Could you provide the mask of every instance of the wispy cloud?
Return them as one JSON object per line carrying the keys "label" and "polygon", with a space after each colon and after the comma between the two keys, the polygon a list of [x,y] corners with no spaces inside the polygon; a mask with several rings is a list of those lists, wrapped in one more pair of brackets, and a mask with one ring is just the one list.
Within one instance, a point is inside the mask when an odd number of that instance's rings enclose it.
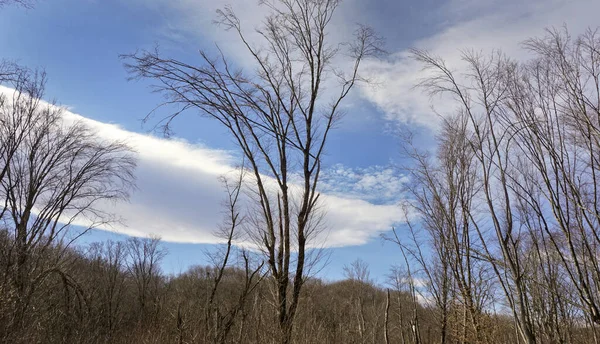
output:
{"label": "wispy cloud", "polygon": [[[407,44],[411,47],[427,50],[436,55],[443,57],[452,69],[460,70],[464,65],[461,59],[462,51],[471,49],[488,53],[495,49],[500,49],[511,57],[526,58],[526,53],[519,44],[527,38],[542,35],[545,28],[566,25],[573,34],[580,33],[588,27],[598,25],[597,14],[600,10],[600,2],[593,0],[533,0],[524,2],[520,0],[508,0],[500,2],[495,0],[448,0],[431,10],[440,21],[435,25],[439,32]],[[386,59],[373,59],[364,62],[363,73],[376,82],[361,88],[361,98],[376,105],[387,120],[417,125],[435,130],[440,122],[439,114],[453,111],[447,99],[440,98],[435,101],[436,109],[431,109],[431,101],[421,90],[413,88],[424,75],[419,64],[412,60],[408,50],[403,46],[403,50],[393,51]],[[217,10],[229,4],[239,16],[245,31],[250,33],[250,42],[260,41],[252,31],[260,26],[268,10],[254,1],[236,0],[211,2],[187,0],[175,2],[164,0],[143,1],[144,5],[165,11],[165,22],[161,27],[164,34],[173,37],[185,37],[192,35],[206,43],[218,42],[225,53],[243,67],[252,67],[251,61],[241,43],[232,32],[227,33],[213,24]],[[340,10],[342,15],[332,23],[331,33],[333,40],[348,40],[354,24],[361,21],[360,4],[356,1],[344,1]],[[383,36],[395,36],[393,27],[386,27],[384,32],[378,32]],[[352,104],[358,104],[360,99],[350,99]],[[390,42],[390,46],[395,46],[395,42]]]}
{"label": "wispy cloud", "polygon": [[237,35],[233,30],[227,31],[215,23],[218,19],[217,11],[229,6],[238,15],[244,32],[248,34],[249,42],[255,42],[260,40],[256,29],[260,27],[265,17],[268,12],[266,6],[259,6],[258,1],[232,0],[225,1],[221,0],[211,1],[183,0],[179,1],[161,0],[129,0],[139,6],[144,6],[161,14],[162,21],[157,24],[156,29],[159,36],[173,42],[165,48],[172,50],[180,49],[183,43],[185,48],[195,50],[201,48],[209,50],[214,49],[217,44],[228,58],[233,59],[237,65],[244,68],[253,66],[251,57]]}
{"label": "wispy cloud", "polygon": [[399,174],[393,167],[373,166],[365,168],[350,168],[339,164],[325,170],[322,174],[320,187],[323,192],[335,195],[342,195],[346,197],[350,196],[377,204],[396,204],[402,197],[402,191],[404,184],[408,181],[407,177]]}
{"label": "wispy cloud", "polygon": [[[529,38],[542,35],[545,28],[567,26],[572,34],[582,33],[589,26],[598,26],[597,14],[600,10],[600,2],[592,0],[540,0],[526,1],[509,0],[501,3],[489,0],[478,1],[472,0],[452,0],[444,7],[447,23],[442,31],[413,43],[414,48],[427,50],[432,54],[442,57],[451,69],[459,70],[465,65],[461,60],[462,52],[469,49],[489,53],[498,48],[512,58],[521,59],[528,56],[519,43]],[[363,88],[362,93],[365,98],[374,103],[384,112],[387,119],[404,123],[415,124],[434,129],[439,123],[440,118],[431,108],[429,98],[423,94],[422,90],[413,88],[424,75],[419,64],[412,60],[408,50],[393,52],[386,60],[371,60],[366,64],[367,74],[379,81],[380,86]],[[441,115],[450,112],[454,109],[447,99],[438,99],[434,104]]]}

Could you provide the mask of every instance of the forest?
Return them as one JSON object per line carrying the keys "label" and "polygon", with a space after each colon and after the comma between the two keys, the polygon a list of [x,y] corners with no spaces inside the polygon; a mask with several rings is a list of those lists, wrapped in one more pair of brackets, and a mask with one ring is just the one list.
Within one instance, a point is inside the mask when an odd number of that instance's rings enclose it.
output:
{"label": "forest", "polygon": [[[422,145],[412,130],[398,131],[399,151],[406,163],[396,168],[408,177],[397,211],[406,219],[382,234],[380,239],[395,246],[397,255],[382,263],[391,267],[385,281],[372,279],[369,265],[359,258],[344,268],[344,280],[325,280],[315,272],[325,259],[320,241],[326,209],[320,197],[320,178],[330,135],[349,109],[343,106],[354,88],[375,82],[361,71],[366,60],[387,57],[384,38],[368,26],[358,25],[350,42],[335,42],[328,31],[341,0],[262,0],[270,13],[256,32],[247,32],[230,6],[217,12],[215,24],[239,38],[254,69],[238,68],[222,50],[215,54],[201,49],[194,64],[164,55],[159,49],[125,52],[119,57],[132,82],[148,82],[164,112],[154,112],[145,119],[167,135],[178,118],[194,113],[223,126],[241,153],[236,172],[223,177],[223,221],[214,232],[220,243],[217,249],[206,253],[209,259],[177,274],[163,272],[162,264],[167,252],[159,236],[141,237],[82,244],[80,237],[104,224],[119,220],[103,205],[128,200],[136,190],[136,151],[124,141],[103,138],[84,122],[64,117],[66,108],[47,99],[45,70],[0,59],[0,343],[382,343],[422,344],[511,343],[598,343],[600,339],[600,154],[600,35],[594,27],[573,37],[566,28],[547,28],[544,35],[521,43],[529,57],[523,61],[497,51],[463,50],[460,70],[426,50],[412,49],[410,59],[420,65],[422,78],[414,85],[420,92],[445,104],[435,109],[443,119],[431,147]],[[9,6],[26,7],[35,12],[36,1],[0,0],[0,11]]]}

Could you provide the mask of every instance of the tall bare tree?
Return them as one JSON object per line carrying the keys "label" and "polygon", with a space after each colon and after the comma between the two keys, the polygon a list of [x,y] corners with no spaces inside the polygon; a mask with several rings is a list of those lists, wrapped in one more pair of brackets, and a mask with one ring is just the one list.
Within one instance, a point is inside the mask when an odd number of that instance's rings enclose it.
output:
{"label": "tall bare tree", "polygon": [[[447,66],[444,60],[423,51],[414,51],[414,55],[432,74],[424,79],[421,84],[431,95],[442,94],[449,94],[460,106],[459,116],[466,120],[473,135],[468,142],[474,153],[474,158],[477,163],[476,169],[480,179],[482,200],[486,206],[485,215],[492,221],[488,223],[474,220],[477,214],[470,212],[469,216],[476,231],[481,238],[482,252],[491,265],[514,316],[523,340],[530,344],[537,343],[529,305],[530,301],[527,291],[526,270],[521,258],[524,253],[522,234],[523,229],[515,215],[516,197],[513,191],[511,173],[514,167],[510,162],[513,139],[498,123],[504,114],[503,102],[507,94],[506,77],[516,66],[501,53],[494,53],[488,58],[468,51],[462,56],[467,65],[467,85]],[[485,228],[489,226],[493,228],[494,241],[498,243],[499,256],[490,244],[493,239],[487,236]]]}
{"label": "tall bare tree", "polygon": [[[263,45],[259,47],[250,41],[240,20],[230,7],[218,12],[220,25],[236,33],[256,68],[253,72],[240,70],[221,53],[214,58],[204,51],[200,52],[201,64],[197,66],[161,56],[158,51],[143,52],[124,56],[127,70],[136,78],[146,78],[155,81],[155,90],[166,97],[166,104],[179,105],[178,111],[164,118],[161,123],[167,130],[172,121],[185,110],[191,109],[216,120],[228,130],[242,151],[251,172],[253,189],[259,214],[252,236],[265,255],[275,285],[277,322],[280,328],[282,344],[289,342],[306,272],[307,243],[313,235],[318,223],[316,214],[319,197],[318,184],[323,154],[330,132],[342,114],[340,105],[358,81],[363,81],[359,74],[359,67],[364,59],[380,52],[380,40],[370,28],[360,26],[356,31],[356,40],[343,45],[332,42],[328,27],[339,4],[339,0],[275,0],[260,2],[269,12],[262,27],[257,30]],[[343,62],[342,55],[349,56],[352,60],[347,71],[334,65]],[[331,83],[326,96],[324,88],[325,81]]]}
{"label": "tall bare tree", "polygon": [[[24,318],[30,302],[38,287],[49,275],[58,274],[66,281],[68,277],[61,267],[64,252],[73,238],[63,241],[72,223],[79,220],[81,224],[90,223],[90,228],[114,219],[102,210],[101,203],[127,198],[133,184],[133,170],[135,162],[130,149],[122,142],[108,142],[99,138],[82,122],[69,123],[64,120],[62,108],[42,101],[45,82],[44,73],[18,73],[13,82],[15,86],[11,94],[4,94],[0,104],[0,152],[3,166],[0,172],[0,197],[3,203],[0,216],[11,240],[12,246],[7,257],[6,268],[7,280],[13,292],[14,313],[11,322],[17,332],[24,324]],[[57,249],[57,244],[60,250],[50,258],[45,254],[48,249]]]}
{"label": "tall bare tree", "polygon": [[[471,218],[479,187],[473,149],[470,146],[471,135],[468,129],[468,118],[458,116],[444,120],[437,138],[437,152],[434,156],[414,145],[410,132],[405,136],[405,153],[410,159],[409,165],[405,168],[412,181],[406,185],[412,212],[419,216],[418,227],[424,229],[427,238],[426,242],[418,242],[410,220],[408,225],[412,239],[416,260],[422,268],[429,281],[438,306],[447,320],[441,322],[442,342],[446,342],[444,332],[450,331],[449,317],[452,310],[446,308],[458,308],[457,302],[462,307],[463,318],[458,325],[459,329],[455,336],[462,342],[469,342],[473,341],[486,342],[482,323],[483,311],[490,297],[490,287],[487,265],[482,263],[477,254],[480,243]],[[425,259],[418,245],[427,245],[432,251],[433,259]]]}
{"label": "tall bare tree", "polygon": [[573,40],[566,30],[549,30],[544,38],[527,40],[526,47],[538,57],[523,67],[510,78],[510,99],[507,105],[507,121],[521,124],[513,130],[521,151],[527,159],[526,163],[530,166],[530,173],[519,180],[518,189],[533,217],[541,243],[551,245],[543,248],[544,256],[560,258],[565,272],[574,286],[582,308],[594,323],[600,324],[600,262],[598,258],[600,243],[599,231],[600,209],[598,202],[600,195],[597,186],[600,158],[598,151],[600,140],[599,122],[600,118],[600,44],[597,32],[590,30]]}

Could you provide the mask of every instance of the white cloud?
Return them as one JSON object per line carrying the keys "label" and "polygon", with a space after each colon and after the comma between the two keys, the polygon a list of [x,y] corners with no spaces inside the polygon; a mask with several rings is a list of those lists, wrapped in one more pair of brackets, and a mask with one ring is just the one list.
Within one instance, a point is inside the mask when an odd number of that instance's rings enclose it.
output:
{"label": "white cloud", "polygon": [[[169,140],[126,131],[116,126],[95,121],[67,112],[67,116],[83,119],[103,137],[126,140],[138,153],[139,165],[136,173],[138,189],[133,195],[130,202],[117,204],[112,209],[116,214],[124,219],[124,225],[119,224],[103,228],[131,235],[142,235],[155,234],[167,241],[193,243],[214,243],[218,240],[211,234],[221,220],[222,209],[221,205],[225,194],[217,178],[234,170],[235,159],[227,152],[187,143],[183,141]],[[402,220],[402,214],[395,205],[377,205],[362,199],[355,193],[336,192],[335,194],[323,194],[322,200],[326,214],[324,223],[329,231],[319,240],[326,240],[325,247],[335,247],[363,244],[381,232],[390,229],[393,224]],[[373,183],[395,179],[385,170],[374,173],[371,177],[365,174],[362,179],[365,188],[369,187],[369,177],[374,179]],[[332,180],[329,187],[334,188]],[[386,187],[379,185],[381,191]],[[392,188],[398,187],[395,183]]]}
{"label": "white cloud", "polygon": [[316,242],[325,242],[325,247],[339,247],[364,244],[369,240],[383,232],[391,229],[392,225],[403,221],[403,215],[397,205],[376,205],[360,199],[323,194],[322,200],[325,206],[326,214],[325,223],[327,230]]}
{"label": "white cloud", "polygon": [[[222,219],[223,210],[222,205],[225,194],[224,190],[218,179],[222,176],[234,171],[237,159],[229,152],[192,144],[182,140],[166,139],[127,131],[116,125],[104,123],[87,118],[66,110],[63,117],[66,122],[82,121],[96,132],[102,139],[126,141],[138,154],[138,167],[136,171],[137,187],[129,202],[110,203],[102,204],[102,208],[123,220],[109,225],[100,225],[100,229],[136,236],[159,235],[164,241],[187,243],[217,243],[218,239],[212,234]],[[322,194],[321,201],[326,213],[323,223],[326,229],[317,240],[323,247],[337,247],[362,244],[383,231],[390,229],[393,224],[402,221],[402,213],[393,205],[378,205],[370,203],[351,193],[336,192],[335,194]],[[72,222],[77,225],[89,226],[83,217]],[[0,93],[12,93],[12,90],[0,86]],[[388,173],[384,171],[375,174],[373,178],[377,179]]]}
{"label": "white cloud", "polygon": [[[593,28],[598,25],[597,14],[600,10],[600,2],[593,0],[538,0],[526,1],[509,0],[501,3],[489,0],[478,1],[472,0],[452,0],[445,8],[448,25],[440,32],[430,37],[414,42],[413,47],[426,50],[435,55],[442,57],[451,69],[460,70],[464,65],[461,59],[461,51],[468,49],[489,53],[494,49],[500,49],[509,56],[518,59],[526,57],[526,53],[520,46],[521,42],[529,38],[542,35],[545,28],[567,25],[573,35],[581,33],[589,26]],[[380,87],[367,87],[362,89],[363,96],[377,105],[385,114],[387,119],[420,125],[435,129],[439,123],[439,117],[430,109],[430,99],[419,90],[413,88],[424,75],[419,64],[410,59],[407,49],[394,53],[385,60],[371,60],[365,65],[368,74],[380,82]],[[436,109],[443,113],[453,109],[444,98],[435,101]]]}

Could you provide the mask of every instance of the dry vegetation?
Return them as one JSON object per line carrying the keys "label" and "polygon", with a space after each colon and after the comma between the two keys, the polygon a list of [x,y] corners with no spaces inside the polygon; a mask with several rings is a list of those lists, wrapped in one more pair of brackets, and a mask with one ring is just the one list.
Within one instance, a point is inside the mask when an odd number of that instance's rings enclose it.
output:
{"label": "dry vegetation", "polygon": [[[101,203],[127,199],[134,185],[135,154],[124,143],[103,140],[82,122],[64,122],[62,108],[44,102],[45,74],[6,61],[0,62],[0,83],[14,90],[0,97],[0,335],[1,343],[363,343],[597,343],[600,318],[600,136],[600,39],[594,30],[573,39],[566,30],[548,31],[546,36],[523,44],[535,56],[529,61],[515,61],[501,54],[464,53],[465,70],[452,70],[441,58],[424,51],[413,51],[413,57],[424,66],[423,90],[452,104],[436,137],[437,147],[431,151],[415,145],[410,134],[404,135],[403,153],[409,158],[406,200],[399,208],[411,220],[384,237],[398,247],[398,256],[381,264],[394,265],[385,283],[373,283],[367,266],[359,260],[345,268],[345,280],[330,283],[309,276],[316,252],[310,248],[322,228],[318,186],[322,157],[329,134],[341,116],[340,105],[355,85],[366,81],[359,73],[361,62],[381,53],[379,38],[367,27],[359,27],[351,43],[330,42],[327,28],[340,1],[332,0],[264,1],[271,13],[259,30],[263,46],[250,44],[238,18],[228,8],[219,13],[221,25],[237,34],[257,69],[250,73],[236,69],[226,57],[202,52],[199,66],[164,57],[157,51],[122,56],[133,78],[150,79],[167,104],[179,106],[180,110],[158,121],[166,129],[184,110],[195,111],[227,128],[245,157],[238,177],[223,179],[226,192],[226,219],[216,233],[224,243],[210,255],[211,263],[176,275],[165,275],[159,267],[166,253],[157,237],[78,246],[73,243],[83,232],[116,219],[102,211]],[[75,231],[70,224],[83,217],[90,227]],[[345,73],[340,66],[340,56],[352,59]],[[252,251],[235,245],[242,241],[251,243]]]}

